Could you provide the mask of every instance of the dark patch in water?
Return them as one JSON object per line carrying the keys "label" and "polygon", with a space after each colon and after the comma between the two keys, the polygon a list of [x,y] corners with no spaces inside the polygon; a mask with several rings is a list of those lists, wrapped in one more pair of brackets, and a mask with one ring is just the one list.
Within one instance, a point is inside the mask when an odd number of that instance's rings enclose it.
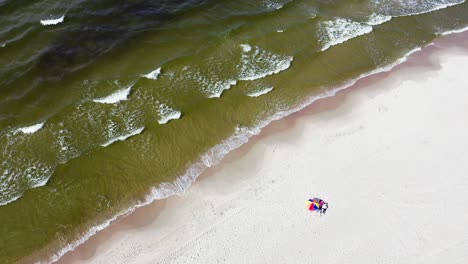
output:
{"label": "dark patch in water", "polygon": [[27,0],[0,0],[0,14],[6,14],[6,15],[13,12],[16,9],[24,7],[29,4],[35,3],[33,2],[35,1]]}
{"label": "dark patch in water", "polygon": [[[60,11],[48,9],[46,13],[65,14],[65,22],[52,26],[41,26],[39,21],[19,21],[15,25],[21,34],[26,27],[29,31],[10,47],[24,47],[24,52],[19,48],[1,58],[0,75],[0,111],[7,116],[0,121],[0,128],[15,121],[11,116],[15,116],[28,106],[33,108],[38,105],[46,90],[60,89],[62,94],[67,94],[67,90],[75,88],[75,81],[81,81],[84,77],[85,71],[105,56],[112,56],[117,57],[128,50],[148,32],[157,32],[161,26],[195,8],[205,5],[215,0],[165,0],[161,1],[147,0],[68,0],[60,3],[57,7]],[[0,0],[0,19],[15,19],[8,17],[9,13],[4,14],[5,8],[17,12],[21,12],[21,3],[25,6],[24,16],[33,11],[28,9],[34,2],[35,6],[42,6],[33,0],[26,0],[4,1]],[[52,40],[47,43],[41,44],[35,42],[36,38],[41,38],[45,34],[49,34]],[[6,54],[6,48],[0,48],[0,55]],[[34,54],[27,58],[21,56],[30,53]],[[130,68],[132,65],[123,65]],[[7,29],[8,34],[12,31]],[[0,39],[5,36],[0,35]]]}
{"label": "dark patch in water", "polygon": [[109,53],[117,47],[134,39],[141,33],[156,30],[165,22],[175,17],[186,10],[202,5],[207,0],[170,0],[162,1],[140,0],[122,0],[120,1],[110,1],[95,3],[95,1],[90,1],[82,7],[79,17],[74,17],[72,9],[67,19],[72,21],[76,18],[81,21],[79,25],[73,26],[65,32],[39,57],[37,66],[40,72],[41,79],[49,81],[58,81],[68,76],[69,74],[87,67],[99,58]]}

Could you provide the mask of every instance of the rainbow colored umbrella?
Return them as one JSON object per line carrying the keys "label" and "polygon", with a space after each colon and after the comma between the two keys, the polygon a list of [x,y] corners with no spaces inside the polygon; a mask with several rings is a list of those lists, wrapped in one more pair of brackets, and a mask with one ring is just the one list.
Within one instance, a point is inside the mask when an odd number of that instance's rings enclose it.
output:
{"label": "rainbow colored umbrella", "polygon": [[306,205],[309,210],[312,211],[316,211],[321,210],[322,207],[324,203],[324,201],[318,198],[314,198],[306,201]]}

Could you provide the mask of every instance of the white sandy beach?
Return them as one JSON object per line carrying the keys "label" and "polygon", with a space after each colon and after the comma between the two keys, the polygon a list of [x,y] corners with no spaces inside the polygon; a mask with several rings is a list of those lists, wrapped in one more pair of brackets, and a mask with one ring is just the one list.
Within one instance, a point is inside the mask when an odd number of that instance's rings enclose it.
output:
{"label": "white sandy beach", "polygon": [[[448,43],[467,39],[468,34],[464,33],[455,36],[449,36],[410,57],[409,61],[390,72],[367,78],[334,98],[323,100],[301,112],[272,124],[258,137],[199,178],[183,196],[175,196],[140,209],[61,259],[58,263],[139,263],[381,263],[467,263],[468,259],[468,104],[468,51]],[[330,210],[322,217],[307,210],[304,202],[311,197],[319,197],[329,202]]]}

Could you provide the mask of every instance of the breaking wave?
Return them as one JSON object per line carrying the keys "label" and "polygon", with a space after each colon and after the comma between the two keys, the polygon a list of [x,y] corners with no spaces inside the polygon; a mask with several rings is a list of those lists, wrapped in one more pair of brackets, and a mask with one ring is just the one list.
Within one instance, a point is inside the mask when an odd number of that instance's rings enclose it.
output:
{"label": "breaking wave", "polygon": [[375,13],[371,15],[366,23],[367,24],[373,26],[380,25],[389,21],[392,19],[392,16],[377,14],[375,14]]}
{"label": "breaking wave", "polygon": [[165,124],[172,120],[180,119],[180,118],[182,114],[180,111],[175,110],[164,104],[160,104],[158,108],[158,112],[160,117],[158,121],[159,124]]}
{"label": "breaking wave", "polygon": [[439,33],[437,34],[440,35],[445,35],[454,34],[461,33],[467,31],[468,31],[468,26],[466,27],[454,30],[447,31]]}
{"label": "breaking wave", "polygon": [[349,19],[342,18],[338,18],[331,21],[326,21],[321,24],[321,28],[319,32],[319,36],[323,45],[321,49],[322,52],[328,49],[333,46],[340,44],[349,40],[365,34],[372,32],[373,28],[371,25],[363,23],[356,22]]}
{"label": "breaking wave", "polygon": [[124,89],[119,90],[113,93],[108,96],[101,98],[93,99],[93,101],[97,103],[110,104],[115,104],[121,101],[123,101],[127,100],[133,86],[134,85],[130,85],[130,86]]}
{"label": "breaking wave", "polygon": [[447,8],[453,6],[461,4],[465,2],[465,0],[433,0],[417,1],[413,0],[407,1],[381,0],[374,0],[372,3],[380,12],[394,17],[409,16],[418,15],[427,13]]}
{"label": "breaking wave", "polygon": [[284,5],[284,3],[277,2],[270,0],[264,0],[264,3],[268,9],[271,9],[276,10],[281,9]]}
{"label": "breaking wave", "polygon": [[17,200],[20,198],[21,198],[22,195],[17,195],[19,196],[15,196],[11,198],[8,200],[0,200],[0,206],[2,206],[8,204]]}
{"label": "breaking wave", "polygon": [[45,122],[43,122],[31,126],[19,128],[15,131],[17,132],[21,132],[25,134],[32,134],[36,132],[42,128]]}
{"label": "breaking wave", "polygon": [[123,141],[133,136],[140,134],[144,129],[144,127],[140,127],[142,128],[139,128],[129,132],[128,134],[122,135],[111,139],[107,142],[103,144],[101,144],[102,147],[106,147],[118,141]]}
{"label": "breaking wave", "polygon": [[161,67],[160,67],[156,69],[147,74],[141,76],[146,78],[148,79],[157,80],[159,76],[161,73]]}
{"label": "breaking wave", "polygon": [[270,92],[275,88],[273,87],[269,87],[265,88],[261,90],[253,92],[246,94],[250,97],[258,97],[262,95],[264,95]]}
{"label": "breaking wave", "polygon": [[195,73],[192,77],[198,82],[202,90],[204,91],[208,98],[220,98],[222,94],[224,91],[229,89],[233,86],[237,84],[237,81],[233,79],[229,80],[219,80],[215,79],[215,77],[210,78],[201,73]]}
{"label": "breaking wave", "polygon": [[240,75],[239,80],[248,81],[256,80],[263,78],[267,76],[276,74],[289,68],[293,60],[292,56],[281,55],[270,52],[262,49],[258,47],[252,47],[247,44],[240,44],[243,51],[241,61],[240,70]]}
{"label": "breaking wave", "polygon": [[45,185],[55,169],[38,160],[34,160],[28,157],[16,157],[8,156],[0,165],[0,206],[13,202],[20,198],[26,189],[36,188]]}
{"label": "breaking wave", "polygon": [[40,22],[43,26],[56,25],[62,23],[64,20],[65,16],[61,16],[61,17],[54,19],[52,19],[40,20]]}
{"label": "breaking wave", "polygon": [[252,47],[250,45],[246,44],[242,44],[240,45],[243,51],[244,52],[248,52],[252,50]]}

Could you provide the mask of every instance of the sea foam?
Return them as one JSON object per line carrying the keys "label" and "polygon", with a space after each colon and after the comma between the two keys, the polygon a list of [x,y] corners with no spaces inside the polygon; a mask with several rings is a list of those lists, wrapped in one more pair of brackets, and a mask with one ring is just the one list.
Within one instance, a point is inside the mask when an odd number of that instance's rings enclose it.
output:
{"label": "sea foam", "polygon": [[181,112],[173,109],[166,105],[162,104],[160,104],[158,108],[158,112],[160,116],[159,120],[158,121],[159,124],[165,124],[172,120],[180,119],[180,118],[182,114]]}
{"label": "sea foam", "polygon": [[106,147],[118,141],[123,141],[133,136],[140,134],[144,129],[144,127],[140,127],[142,128],[135,129],[124,135],[119,136],[111,139],[107,142],[103,144],[101,144],[102,147]]}
{"label": "sea foam", "polygon": [[270,0],[264,0],[264,3],[268,9],[278,10],[282,8],[285,5],[282,3],[277,2]]}
{"label": "sea foam", "polygon": [[367,24],[357,22],[347,19],[343,18],[340,18],[330,21],[323,22],[321,26],[320,35],[321,40],[323,44],[321,51],[324,51],[328,49],[333,46],[340,44],[356,37],[370,33],[373,29],[373,27]]}
{"label": "sea foam", "polygon": [[262,95],[264,95],[270,92],[275,88],[273,87],[268,87],[266,88],[265,88],[261,90],[254,92],[253,92],[246,94],[250,97],[258,97]]}
{"label": "sea foam", "polygon": [[239,80],[246,81],[250,81],[259,79],[263,78],[267,76],[276,74],[289,68],[293,60],[293,56],[282,55],[276,54],[262,49],[258,47],[252,47],[247,44],[241,44],[241,47],[243,50],[240,67],[240,75]]}
{"label": "sea foam", "polygon": [[456,34],[461,33],[467,31],[468,31],[468,26],[463,28],[452,30],[447,31],[438,33],[438,35],[443,35]]}
{"label": "sea foam", "polygon": [[372,26],[374,26],[379,25],[387,22],[391,20],[392,18],[392,16],[383,15],[374,13],[369,17],[367,22],[365,23]]}
{"label": "sea foam", "polygon": [[207,95],[208,98],[220,98],[222,94],[224,91],[229,89],[233,86],[237,84],[237,81],[232,79],[230,80],[218,80],[214,79],[215,77],[210,78],[200,73],[196,73],[193,77],[194,77],[197,82],[198,80],[198,82]]}
{"label": "sea foam", "polygon": [[[20,155],[16,156],[7,156],[0,164],[0,206],[13,202],[21,197],[25,189],[30,189],[39,187],[45,185],[54,171],[54,167],[47,164],[37,159],[33,159],[24,155]],[[25,182],[26,186],[23,185]]]}
{"label": "sea foam", "polygon": [[113,93],[108,96],[101,98],[93,99],[94,102],[106,104],[113,104],[117,103],[121,101],[127,100],[130,93],[133,85],[130,85],[130,86],[124,89],[119,90]]}
{"label": "sea foam", "polygon": [[64,17],[66,16],[62,16],[56,19],[52,19],[40,20],[40,23],[45,26],[54,25],[61,23],[64,21]]}
{"label": "sea foam", "polygon": [[240,45],[242,49],[244,52],[248,52],[252,50],[252,47],[250,45],[246,44],[242,44]]}
{"label": "sea foam", "polygon": [[465,2],[465,0],[440,0],[410,1],[379,0],[372,3],[376,6],[380,13],[388,14],[394,17],[411,16],[423,14],[447,8],[453,6],[461,4]]}
{"label": "sea foam", "polygon": [[45,122],[43,122],[31,126],[19,128],[15,131],[17,132],[21,132],[25,134],[32,134],[36,132],[41,129],[44,125]]}
{"label": "sea foam", "polygon": [[161,73],[161,67],[160,67],[155,70],[154,70],[147,74],[141,76],[144,77],[148,79],[157,80],[159,76]]}
{"label": "sea foam", "polygon": [[215,92],[210,95],[209,94],[209,98],[217,98],[221,97],[221,96],[224,91],[229,89],[237,84],[237,81],[235,80],[221,80],[223,81],[218,81],[214,83],[211,87],[214,88],[211,90]]}
{"label": "sea foam", "polygon": [[0,206],[2,206],[8,204],[17,200],[20,198],[21,198],[22,195],[18,195],[16,196],[15,196],[11,198],[10,198],[7,200],[0,200]]}

